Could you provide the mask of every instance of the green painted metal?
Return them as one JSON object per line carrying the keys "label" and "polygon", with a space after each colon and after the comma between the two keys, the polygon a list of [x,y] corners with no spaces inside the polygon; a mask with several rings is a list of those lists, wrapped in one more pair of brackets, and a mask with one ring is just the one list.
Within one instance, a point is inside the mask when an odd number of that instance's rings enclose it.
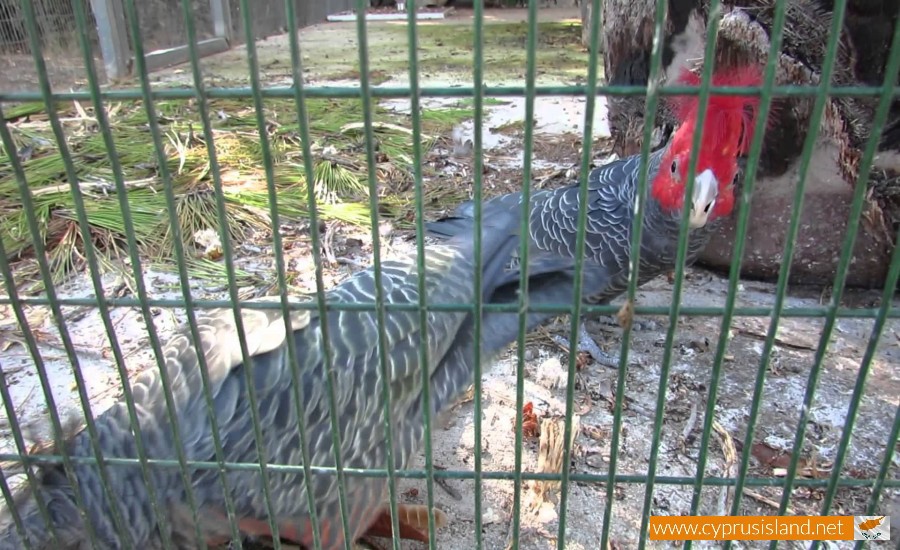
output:
{"label": "green painted metal", "polygon": [[[292,76],[296,84],[294,97],[302,142],[301,147],[304,159],[312,158],[308,111],[303,96],[302,59],[299,44],[294,2],[286,0],[286,12],[289,18]],[[304,161],[304,168],[307,185],[307,198],[310,215],[311,239],[315,270],[314,275],[316,283],[316,304],[319,316],[324,318],[326,314],[322,266],[321,237],[319,230],[318,213],[315,207],[314,168],[310,163]],[[308,487],[307,496],[312,526],[313,543],[317,547],[321,545],[321,536],[312,489]],[[303,470],[305,479],[311,479],[312,471],[309,458],[306,433],[302,433],[300,438],[303,442]],[[331,416],[335,419],[336,402],[333,376],[327,376],[326,383]],[[340,469],[340,458],[336,453],[339,481],[339,496],[342,511],[346,509],[345,499],[345,481],[344,474]],[[334,365],[330,346],[326,345],[323,355],[325,364]],[[323,342],[330,343],[330,335],[326,322],[321,327]],[[293,382],[298,389],[297,407],[302,408],[303,399],[299,392],[300,385],[295,375]],[[292,357],[296,356],[295,346],[292,342],[289,344]],[[305,432],[305,427],[301,421],[301,428]],[[334,424],[331,430],[336,431]]]}
{"label": "green painted metal", "polygon": [[[106,301],[110,307],[139,307],[143,302],[152,307],[169,308],[183,307],[183,302],[175,299],[148,299],[144,302],[133,298],[111,298]],[[824,306],[800,306],[782,309],[781,316],[791,318],[821,318],[830,310]],[[721,317],[723,308],[709,306],[693,306],[681,308],[680,315],[686,317]],[[837,308],[837,316],[841,318],[876,318],[879,314],[879,308]],[[771,307],[760,306],[756,307],[736,307],[733,314],[737,317],[770,317],[775,309]],[[571,308],[570,304],[541,303],[528,306],[527,311],[532,312],[567,314]],[[337,311],[361,311],[372,310],[374,302],[330,303],[327,309]],[[432,311],[471,311],[471,304],[459,304],[434,302],[427,308]],[[230,307],[233,302],[226,300],[195,300],[192,307],[199,309]],[[658,306],[647,306],[635,305],[635,315],[663,315],[669,313],[669,308]],[[57,302],[64,306],[88,306],[96,304],[96,298],[58,298]],[[613,305],[597,306],[583,305],[581,312],[595,314],[613,314],[621,308]],[[483,304],[483,310],[497,312],[518,312],[517,306],[498,304]],[[17,302],[23,305],[50,305],[50,299],[38,297],[21,297]],[[385,304],[385,311],[409,311],[418,309],[416,305],[404,304]],[[317,309],[316,301],[298,301],[290,305],[292,310]],[[248,309],[280,309],[279,304],[263,303],[248,304]],[[890,307],[887,318],[900,318],[900,307]],[[12,304],[13,300],[7,297],[0,297],[0,304]]]}
{"label": "green painted metal", "polygon": [[[641,529],[642,534],[647,532],[650,519],[657,465],[662,438],[663,421],[675,333],[678,325],[682,289],[684,282],[684,268],[687,251],[688,225],[690,206],[685,200],[676,255],[675,274],[672,302],[661,367],[653,437],[648,468],[647,486],[645,492]],[[711,0],[709,7],[702,79],[700,88],[698,113],[696,128],[703,129],[709,97],[709,90],[714,67],[716,39],[720,14],[720,0]],[[692,196],[702,134],[699,130],[694,132],[685,190],[685,197]],[[708,447],[701,447],[699,459],[700,465],[705,463]],[[632,277],[632,284],[636,278],[635,272],[639,261],[640,254],[636,252]],[[639,544],[639,550],[646,548],[647,539],[643,535]],[[650,141],[647,131],[651,128],[648,124],[645,130],[645,143]],[[639,242],[632,242],[632,250],[640,250]],[[621,366],[619,379],[625,379],[624,366]],[[716,401],[711,397],[709,407],[714,407]],[[711,415],[707,415],[707,422],[711,422]],[[691,542],[687,541],[686,547],[690,547]],[[661,32],[661,28],[657,26],[657,32]]]}
{"label": "green painted metal", "polygon": [[[185,89],[153,89],[148,78],[135,0],[124,0],[140,86],[131,90],[101,90],[95,73],[84,8],[76,2],[75,16],[87,69],[87,91],[52,92],[40,48],[32,2],[21,0],[40,82],[39,90],[0,94],[0,102],[41,101],[46,105],[71,186],[79,228],[85,243],[92,242],[77,174],[53,102],[61,100],[91,100],[113,169],[113,177],[125,225],[133,227],[125,186],[104,104],[115,100],[143,99],[168,208],[175,211],[175,198],[153,100],[194,99],[199,107],[209,155],[228,283],[229,300],[196,300],[191,295],[179,223],[171,218],[182,300],[148,299],[135,238],[129,234],[127,244],[136,286],[137,299],[106,298],[93,245],[84,250],[96,298],[59,298],[54,290],[21,164],[13,153],[9,161],[18,181],[47,297],[20,297],[14,286],[10,267],[0,241],[0,270],[8,295],[0,303],[11,305],[23,330],[26,347],[34,360],[48,407],[54,441],[61,447],[63,430],[43,360],[22,308],[27,305],[49,305],[74,372],[78,395],[97,457],[71,457],[66,454],[25,456],[26,446],[0,362],[0,391],[18,453],[0,453],[0,460],[19,460],[32,481],[34,464],[62,463],[74,486],[73,465],[98,463],[105,492],[112,496],[105,471],[109,466],[141,468],[150,489],[155,514],[164,522],[149,476],[149,468],[178,468],[188,488],[191,469],[216,469],[227,495],[226,471],[260,471],[266,503],[269,508],[268,474],[330,472],[338,477],[342,530],[351,533],[344,487],[349,477],[371,476],[387,478],[392,527],[399,531],[397,480],[426,479],[426,503],[433,508],[435,479],[474,481],[474,547],[484,548],[482,517],[483,485],[486,480],[514,481],[510,546],[519,546],[523,481],[552,480],[561,482],[557,547],[565,548],[571,483],[606,484],[600,548],[609,546],[616,483],[645,485],[640,547],[644,549],[655,488],[660,485],[692,487],[691,514],[699,513],[703,487],[735,487],[731,514],[737,514],[746,487],[782,487],[779,512],[785,513],[794,487],[824,488],[823,514],[829,514],[838,488],[871,487],[867,513],[876,513],[885,488],[900,488],[900,480],[889,477],[894,450],[900,437],[900,407],[885,445],[885,453],[876,479],[854,479],[840,476],[873,358],[887,320],[900,318],[900,309],[891,305],[900,273],[900,246],[894,252],[879,308],[839,308],[865,199],[869,173],[863,169],[855,186],[848,227],[830,300],[824,307],[786,307],[786,292],[808,172],[827,96],[880,96],[879,106],[861,165],[870,166],[892,101],[900,92],[892,80],[878,86],[835,87],[827,77],[816,87],[775,86],[776,56],[770,55],[762,88],[723,88],[711,86],[713,63],[705,63],[701,86],[607,86],[598,83],[598,48],[591,48],[587,84],[579,86],[536,86],[536,65],[538,0],[528,2],[527,66],[524,86],[484,86],[484,2],[474,2],[474,72],[471,86],[422,88],[418,79],[417,22],[412,9],[406,14],[410,86],[390,88],[372,87],[368,71],[370,54],[364,18],[357,18],[355,29],[359,47],[360,87],[307,86],[303,81],[295,1],[284,0],[289,24],[293,86],[266,87],[261,83],[254,40],[245,43],[250,86],[229,88],[207,87],[199,61],[190,0],[180,1],[188,35],[193,87]],[[482,304],[480,270],[476,268],[474,304],[439,304],[428,302],[425,294],[423,157],[421,106],[426,97],[472,97],[474,102],[474,198],[476,223],[481,223],[484,97],[525,96],[526,121],[534,118],[536,96],[586,95],[584,144],[591,144],[597,95],[645,95],[646,111],[639,189],[642,205],[647,193],[651,133],[662,96],[698,94],[701,113],[696,127],[701,128],[711,93],[759,95],[762,100],[737,215],[737,236],[724,307],[689,307],[681,304],[687,241],[687,215],[682,222],[672,303],[667,307],[635,306],[634,315],[667,315],[669,319],[661,367],[650,456],[646,475],[617,474],[631,324],[623,330],[608,471],[598,475],[570,471],[576,356],[569,354],[562,474],[522,472],[525,341],[525,318],[520,318],[516,380],[515,471],[484,471],[482,453],[482,364],[477,356],[475,369],[474,471],[434,469],[427,371],[422,370],[426,417],[424,470],[398,470],[394,467],[384,320],[387,310],[416,310],[425,324],[429,311],[475,311],[475,339],[481,335],[480,313],[487,311],[541,311],[571,315],[570,341],[576,341],[581,313],[615,313],[620,306],[590,306],[580,303],[531,306],[523,292],[517,304],[501,306]],[[263,105],[265,98],[290,98],[295,101],[304,160],[312,157],[306,98],[354,98],[362,101],[372,238],[377,289],[375,303],[326,305],[312,162],[304,162],[316,280],[315,300],[289,306],[281,233],[272,234],[280,302],[247,307],[280,309],[290,331],[289,308],[315,309],[323,318],[329,310],[375,310],[379,328],[378,356],[383,375],[384,417],[388,449],[386,469],[362,470],[343,467],[339,453],[340,431],[334,422],[331,431],[335,441],[335,468],[311,467],[305,445],[302,465],[267,465],[258,417],[253,417],[259,463],[226,463],[217,432],[214,437],[216,461],[187,463],[176,422],[172,422],[178,456],[170,460],[147,459],[138,429],[136,460],[101,456],[84,379],[62,315],[62,306],[97,306],[109,337],[132,424],[136,417],[123,356],[116,339],[109,311],[118,307],[139,307],[161,370],[170,419],[174,417],[170,384],[162,367],[161,341],[153,324],[152,307],[186,308],[192,337],[199,338],[194,310],[227,306],[235,312],[248,382],[252,367],[241,325],[233,246],[228,237],[222,179],[217,162],[208,103],[211,98],[252,98],[266,173],[272,227],[279,227],[278,203]],[[770,323],[756,377],[744,448],[751,447],[758,420],[770,354],[781,318],[825,318],[825,324],[809,376],[786,478],[748,477],[750,453],[743,453],[737,477],[706,476],[714,414],[731,323],[741,316],[769,317]],[[736,300],[754,186],[767,116],[774,97],[815,97],[811,130],[806,138],[774,305],[770,307],[737,307]],[[372,105],[373,98],[410,98],[412,120],[419,302],[402,306],[385,304],[380,277],[379,207]],[[695,476],[658,476],[657,471],[672,349],[679,318],[689,316],[722,317],[711,375]],[[838,318],[873,318],[873,327],[857,377],[833,472],[828,479],[797,479],[798,463],[829,340]],[[587,176],[593,153],[585,146],[580,165],[576,295],[580,295],[585,243]],[[660,0],[655,9],[651,76],[661,72],[668,3]],[[822,74],[832,75],[847,0],[837,0]],[[720,0],[711,0],[705,59],[712,60],[720,10]],[[786,2],[777,1],[770,50],[777,53],[783,40]],[[531,181],[534,138],[533,125],[525,124],[524,181]],[[895,75],[900,67],[900,25],[896,26],[886,74]],[[685,193],[692,193],[700,134],[695,132]],[[601,0],[592,0],[591,34],[599,44]],[[242,547],[232,501],[225,500],[234,546]],[[336,417],[334,370],[327,368],[326,386],[332,418]],[[636,297],[639,254],[633,254],[627,300]],[[16,148],[0,107],[0,139],[8,152]],[[632,233],[632,249],[639,249],[644,207],[640,207]],[[189,489],[187,497],[195,521],[198,544],[204,547],[198,512]],[[207,409],[213,408],[204,358],[200,361]],[[301,412],[304,396],[295,371],[295,407]],[[420,362],[428,364],[427,331],[421,333]],[[481,266],[481,234],[474,232],[475,266]],[[433,512],[429,511],[430,549],[437,547]],[[128,532],[121,513],[114,505],[112,519],[121,531]],[[12,496],[5,475],[0,474],[0,490],[8,502]],[[320,547],[319,522],[312,518],[314,546]],[[269,520],[276,548],[280,547],[277,522]],[[524,266],[528,264],[529,247],[523,242],[519,252]],[[244,17],[244,33],[253,37],[253,20]],[[243,14],[252,14],[250,0],[238,0]],[[248,384],[252,411],[257,408],[252,384]],[[297,357],[292,339],[288,339],[289,358]],[[364,11],[366,0],[355,0],[358,13]],[[523,202],[530,200],[530,186],[523,187]],[[332,364],[330,346],[325,346],[325,362]],[[521,230],[526,231],[529,220],[523,211]],[[329,343],[328,326],[322,325],[323,339]],[[305,494],[314,515],[313,493]],[[46,504],[38,501],[42,513],[47,520]],[[301,441],[306,441],[306,427],[301,425]]]}
{"label": "green painted metal", "polygon": [[[581,298],[583,282],[587,215],[588,176],[592,154],[591,150],[594,113],[596,102],[598,47],[590,48],[588,79],[585,108],[583,147],[579,179],[577,232],[575,252],[575,283],[573,287],[573,295]],[[559,522],[557,538],[557,547],[561,550],[566,546],[566,534],[568,494],[570,489],[573,417],[574,411],[574,394],[577,354],[573,352],[577,341],[582,312],[582,302],[579,298],[571,307],[569,341],[574,348],[569,354],[566,393],[566,407],[563,443],[563,451],[559,508]],[[600,18],[599,0],[592,0],[591,35],[595,37],[599,36]],[[646,180],[646,155],[642,161],[643,166],[642,173]],[[592,40],[592,44],[598,44],[600,40]]]}
{"label": "green painted metal", "polygon": [[[832,476],[823,500],[822,515],[830,514],[837,487],[857,417],[858,410],[862,401],[867,377],[870,371],[875,352],[884,327],[885,317],[880,313],[873,324],[872,333],[864,353],[846,417],[845,424],[832,470]],[[836,277],[829,316],[818,347],[822,350],[816,357],[816,367],[820,367],[836,318],[835,310],[840,301],[841,292],[848,269],[868,183],[868,171],[862,171],[857,181],[853,199],[850,223],[855,225],[846,237]],[[877,150],[878,140],[884,127],[891,103],[890,97],[896,82],[884,82],[871,133],[861,162],[861,166],[870,166]],[[882,298],[881,313],[890,304],[900,276],[900,245],[894,249]],[[884,74],[896,74],[900,67],[900,25],[896,25],[894,32],[890,54]],[[885,449],[886,458],[890,458],[896,441],[888,443]],[[888,473],[884,471],[879,474],[879,481]],[[873,492],[873,499],[879,498],[879,493]],[[819,542],[815,541],[813,549],[819,548]],[[805,426],[805,419],[801,418],[801,426]],[[899,234],[895,242],[900,242]]]}
{"label": "green painted metal", "polygon": [[[776,5],[768,60],[765,70],[765,79],[759,115],[743,184],[743,190],[738,213],[738,232],[741,236],[736,244],[732,259],[732,266],[729,282],[729,291],[713,369],[709,401],[714,405],[713,393],[724,361],[724,351],[727,344],[729,327],[734,314],[737,287],[749,219],[749,201],[755,185],[755,176],[761,154],[765,127],[772,100],[771,88],[776,74],[778,57],[772,53],[780,50],[784,34],[786,3],[781,2]],[[754,427],[758,418],[767,367],[767,362],[762,360],[758,369],[743,448],[748,448],[753,443]],[[750,453],[742,453],[731,514],[739,513],[741,498],[746,481],[746,476],[749,465]],[[713,407],[708,405],[704,426],[701,447],[705,449],[709,442]],[[696,510],[703,484],[702,479],[704,468],[698,464],[697,477],[692,504],[692,512]],[[730,550],[733,541],[726,541],[725,546],[726,550]],[[786,270],[781,276],[787,277]],[[776,303],[780,303],[776,296]]]}
{"label": "green painted metal", "polygon": [[[385,306],[384,291],[381,275],[381,243],[378,192],[378,184],[376,176],[375,143],[373,127],[371,86],[369,71],[369,52],[365,17],[358,17],[356,23],[359,58],[360,82],[359,93],[364,110],[364,128],[366,159],[368,170],[368,187],[373,255],[374,279],[376,291],[375,307],[378,330],[378,358],[381,370],[386,458],[391,520],[393,532],[399,534],[399,520],[398,516],[393,439],[394,435],[391,423],[390,370],[387,355],[389,351],[385,330]],[[346,550],[351,550],[352,539],[346,511],[342,506],[341,519],[346,535],[345,541]],[[355,6],[357,13],[364,14],[369,3],[364,0],[356,0]],[[400,550],[399,537],[393,537],[393,550]],[[335,422],[333,433],[337,434],[337,426]],[[423,269],[419,269],[420,278],[424,273]],[[480,256],[480,248],[476,248],[476,254]],[[424,416],[429,419],[427,409]]]}
{"label": "green painted metal", "polygon": [[[483,125],[478,122],[483,120],[484,83],[483,76],[483,48],[484,36],[483,13],[484,7],[482,2],[475,2],[473,45],[474,64],[473,73],[473,108],[475,120],[473,140],[474,165],[473,170],[473,186],[474,218],[477,227],[481,227],[482,219],[483,175]],[[475,356],[474,373],[474,474],[474,535],[476,548],[480,550],[483,546],[482,492],[483,488],[482,445],[482,370],[481,353]],[[477,342],[481,342],[481,316],[483,311],[481,266],[483,261],[482,254],[481,231],[475,231],[473,235],[473,244],[475,256],[474,269],[474,309],[475,319],[473,339]],[[420,217],[424,214],[419,212]]]}
{"label": "green painted metal", "polygon": [[[517,340],[515,443],[514,472],[522,472],[524,433],[524,399],[526,320],[523,314],[519,319],[519,332]],[[528,35],[527,40],[525,120],[533,120],[535,107],[536,65],[537,36],[538,32],[537,19],[537,4],[529,1],[528,14]],[[518,548],[521,527],[522,483],[520,478],[514,483],[511,534],[509,538],[510,548]],[[523,162],[523,181],[531,181],[534,138],[534,125],[525,123]],[[530,186],[522,186],[522,219],[519,234],[528,234],[531,191]],[[522,270],[520,280],[519,311],[526,311],[528,304],[528,282],[527,271]],[[527,240],[521,240],[519,254],[521,265],[529,265],[529,255],[530,247]]]}
{"label": "green painted metal", "polygon": [[[348,87],[317,86],[304,88],[303,97],[356,98],[360,95],[357,88]],[[534,88],[534,96],[585,96],[589,87],[585,85],[541,85]],[[421,97],[472,97],[475,92],[472,86],[449,87],[445,86],[422,87],[419,91]],[[596,84],[597,95],[612,96],[644,95],[648,89],[644,86],[606,85]],[[816,97],[818,87],[792,86],[772,86],[772,97]],[[245,98],[252,96],[252,90],[245,87],[209,87],[205,95],[210,98]],[[829,94],[833,97],[867,97],[872,95],[872,86],[833,86]],[[482,91],[485,97],[525,96],[526,86],[485,86]],[[409,87],[401,86],[371,88],[370,94],[377,98],[408,98],[412,92]],[[191,99],[196,92],[189,89],[155,89],[150,95],[155,99]],[[41,101],[42,97],[39,92],[2,92],[0,96],[0,102],[28,102]],[[760,87],[728,87],[710,86],[709,91],[718,95],[760,95]],[[124,89],[101,91],[100,98],[111,100],[132,100],[143,98],[140,91]],[[681,85],[672,85],[659,88],[656,92],[659,96],[698,95],[699,88]],[[269,86],[261,89],[259,93],[265,98],[293,98],[295,93],[291,86]],[[68,100],[91,100],[90,92],[54,92],[54,98]],[[900,94],[899,90],[892,93],[895,97]]]}
{"label": "green painted metal", "polygon": [[[418,69],[418,37],[415,10],[407,10],[407,18],[409,62],[408,72],[410,81],[410,111],[413,135],[413,173],[415,192],[417,267],[418,272],[417,287],[419,298],[419,324],[426,327],[428,320],[428,305],[426,296],[425,233],[424,200],[421,105],[421,99]],[[432,425],[429,421],[425,426],[423,448],[425,458],[426,492],[429,544],[430,550],[436,550],[436,535],[433,510],[435,505],[434,492],[434,469],[432,441]],[[422,407],[426,412],[431,410],[430,376],[427,369],[422,369]],[[420,361],[422,365],[429,365],[428,342],[428,331],[420,331]],[[396,530],[397,524],[391,526]],[[392,515],[392,523],[396,516]]]}

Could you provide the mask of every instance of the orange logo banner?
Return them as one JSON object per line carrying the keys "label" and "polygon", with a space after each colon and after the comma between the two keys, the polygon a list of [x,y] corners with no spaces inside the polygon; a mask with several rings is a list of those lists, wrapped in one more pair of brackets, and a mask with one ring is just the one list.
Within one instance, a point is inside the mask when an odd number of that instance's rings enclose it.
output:
{"label": "orange logo banner", "polygon": [[650,540],[798,540],[890,540],[890,518],[885,516],[667,516],[650,516],[649,535]]}

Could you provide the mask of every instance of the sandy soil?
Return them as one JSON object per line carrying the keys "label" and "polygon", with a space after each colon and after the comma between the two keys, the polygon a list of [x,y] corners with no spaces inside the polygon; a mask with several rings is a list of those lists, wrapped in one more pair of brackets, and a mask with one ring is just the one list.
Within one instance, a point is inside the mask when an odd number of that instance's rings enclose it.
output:
{"label": "sandy soil", "polygon": [[[695,476],[714,355],[721,329],[719,318],[679,318],[668,380],[657,475]],[[770,358],[753,453],[790,451],[822,324],[821,319],[783,319],[778,342]],[[804,445],[804,458],[823,472],[834,459],[861,360],[871,332],[871,320],[839,319],[824,361]],[[646,475],[653,436],[664,341],[669,322],[667,317],[638,318],[632,337],[632,363],[627,373],[618,473]],[[884,456],[886,443],[900,400],[900,320],[888,321],[874,360],[842,475],[873,479]],[[741,317],[733,322],[715,408],[715,418],[725,435],[712,434],[706,475],[729,476],[723,441],[743,442],[768,319]],[[602,474],[607,472],[617,371],[589,363],[578,372],[574,398],[580,421],[572,472]],[[584,112],[584,100],[552,97],[539,99],[534,177],[542,185],[554,185],[577,172]],[[515,379],[515,348],[484,375],[482,446],[484,471],[512,471],[514,465]],[[80,369],[87,380],[95,415],[119,397],[120,384],[97,311],[90,308],[65,308],[68,329],[79,352]],[[509,104],[490,106],[485,130],[486,190],[496,193],[521,187],[521,132],[499,130],[523,119],[523,101],[513,99]],[[528,345],[524,394],[540,418],[565,414],[565,378],[558,364],[567,365],[567,353],[543,337]],[[3,368],[9,378],[17,412],[41,434],[46,407],[32,360],[13,331],[3,330]],[[601,531],[606,489],[603,484],[575,483],[569,492],[567,549],[596,548]],[[29,308],[29,323],[37,335],[61,412],[79,410],[69,362],[60,347],[57,328],[45,308]],[[473,405],[464,402],[434,430],[434,463],[455,470],[473,470]],[[455,495],[436,485],[435,501],[451,518],[450,526],[439,532],[437,547],[452,550],[473,548],[474,494],[473,481],[447,481]],[[510,527],[513,482],[487,480],[483,485],[484,548],[505,548]],[[644,485],[621,483],[616,487],[612,529],[614,548],[636,548],[644,495]],[[137,310],[118,307],[111,315],[132,374],[155,363],[147,344],[147,330]],[[555,548],[558,505],[553,490],[548,501],[522,514],[521,549]],[[348,231],[335,239],[333,254],[352,262],[328,266],[326,285],[334,284],[371,259],[370,237]],[[693,306],[723,306],[726,298],[727,280],[716,274],[690,268],[681,300]],[[289,269],[309,284],[308,228],[301,221],[282,228],[293,244],[286,257]],[[651,512],[655,514],[687,514],[693,487],[657,484]],[[239,267],[271,277],[271,251],[262,237],[242,250]],[[739,289],[738,306],[770,306],[775,296],[773,284],[744,281]],[[862,513],[870,489],[840,489],[833,510],[849,515]],[[755,497],[745,494],[740,507],[747,514],[774,514],[766,499],[780,500],[779,489],[754,488]],[[459,182],[471,177],[471,159],[450,160],[450,150],[438,149],[428,154]],[[672,285],[662,278],[639,290],[637,305],[669,305]],[[149,272],[145,278],[152,298],[177,298],[181,295],[173,276]],[[304,33],[305,42],[335,43],[352,31],[351,25],[317,26]],[[792,495],[791,506],[796,513],[817,513],[823,490],[799,488]],[[700,513],[719,514],[732,498],[717,487],[704,487]],[[829,297],[820,289],[791,289],[786,307],[817,306]],[[592,335],[616,350],[621,330],[604,317],[590,324]],[[164,340],[184,317],[179,310],[160,309],[153,322]],[[413,250],[406,233],[389,232],[383,253],[387,257]],[[425,502],[425,483],[405,480],[399,484],[405,502]],[[231,52],[207,60],[207,64],[246,71],[241,52]],[[62,297],[86,297],[93,291],[83,276],[59,288]],[[879,294],[850,292],[844,301],[851,307],[878,307]],[[524,471],[537,469],[538,439],[527,438],[523,452]],[[881,513],[900,517],[900,491],[888,492]],[[197,282],[191,290],[196,298],[224,298],[223,290]],[[598,101],[595,136],[608,135],[602,101]],[[772,476],[773,467],[752,458],[750,475]],[[5,453],[13,448],[5,417],[0,446]],[[264,46],[285,55],[285,40],[268,39]],[[0,328],[8,330],[11,311],[0,308]],[[900,479],[900,459],[895,452],[890,478]],[[564,320],[548,327],[548,333],[567,334]],[[471,138],[471,122],[460,129],[461,140]],[[523,503],[534,497],[530,483],[525,483]],[[118,282],[107,276],[106,289],[117,288]],[[598,162],[608,158],[594,144]],[[421,457],[410,466],[417,469],[425,463]],[[402,112],[402,101],[391,105]]]}

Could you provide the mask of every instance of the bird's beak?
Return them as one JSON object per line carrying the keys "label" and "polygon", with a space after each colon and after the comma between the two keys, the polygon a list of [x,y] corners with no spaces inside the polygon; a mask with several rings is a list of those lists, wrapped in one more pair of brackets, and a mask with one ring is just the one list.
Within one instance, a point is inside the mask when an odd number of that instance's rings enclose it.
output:
{"label": "bird's beak", "polygon": [[689,219],[689,228],[694,229],[701,228],[707,223],[709,215],[715,205],[718,193],[718,180],[710,169],[706,169],[696,177],[693,190],[692,206]]}

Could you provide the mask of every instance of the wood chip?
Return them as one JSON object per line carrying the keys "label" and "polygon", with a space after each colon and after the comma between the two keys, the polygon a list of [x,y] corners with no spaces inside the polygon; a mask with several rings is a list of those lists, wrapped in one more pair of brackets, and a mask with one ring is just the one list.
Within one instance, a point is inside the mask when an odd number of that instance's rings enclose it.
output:
{"label": "wood chip", "polygon": [[[546,417],[541,420],[540,428],[541,432],[539,450],[537,472],[542,473],[561,473],[563,464],[565,444],[564,440],[565,428],[565,417]],[[560,485],[559,481],[536,480],[531,483],[531,491],[525,509],[536,511],[549,495],[550,491],[557,489]],[[575,415],[572,420],[571,445],[574,446],[575,438],[580,431],[580,416]]]}
{"label": "wood chip", "polygon": [[[734,476],[734,467],[737,461],[737,452],[734,444],[734,440],[729,433],[719,422],[714,420],[713,427],[719,437],[725,460],[724,477],[729,478]],[[718,515],[725,515],[728,508],[728,503],[733,491],[733,486],[722,486],[719,497],[718,510]]]}
{"label": "wood chip", "polygon": [[627,329],[632,325],[634,317],[634,305],[632,301],[626,300],[622,305],[619,311],[617,312],[616,317],[619,324],[623,329]]}
{"label": "wood chip", "polygon": [[[778,509],[780,508],[780,504],[776,501],[756,492],[749,489],[745,489],[744,492],[745,495],[759,502],[767,505],[773,508]],[[796,515],[792,508],[788,507],[785,513],[787,515]]]}

